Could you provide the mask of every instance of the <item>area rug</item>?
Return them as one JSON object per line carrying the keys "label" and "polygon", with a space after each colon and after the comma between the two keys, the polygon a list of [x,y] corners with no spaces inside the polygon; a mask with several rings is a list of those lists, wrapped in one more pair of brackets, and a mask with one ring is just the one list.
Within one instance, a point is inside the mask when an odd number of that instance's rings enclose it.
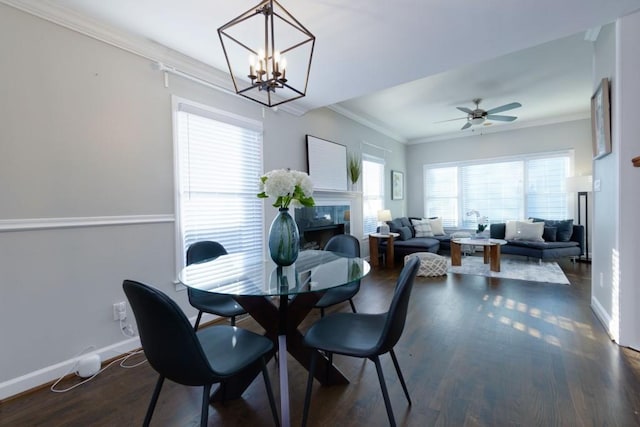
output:
{"label": "area rug", "polygon": [[569,285],[570,283],[559,265],[555,262],[543,261],[540,265],[537,261],[531,261],[508,258],[501,258],[501,272],[495,272],[491,271],[488,264],[483,264],[483,257],[472,256],[462,257],[462,266],[450,266],[449,272],[453,273],[473,275],[540,282],[564,284]]}

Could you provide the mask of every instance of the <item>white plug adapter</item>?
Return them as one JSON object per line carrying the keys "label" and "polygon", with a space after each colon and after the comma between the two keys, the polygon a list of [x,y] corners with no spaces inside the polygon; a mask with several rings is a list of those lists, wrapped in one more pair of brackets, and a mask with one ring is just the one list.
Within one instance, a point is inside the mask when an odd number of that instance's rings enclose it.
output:
{"label": "white plug adapter", "polygon": [[83,356],[77,363],[77,367],[75,373],[82,378],[86,378],[91,377],[99,372],[101,367],[101,359],[99,355],[94,353],[89,355]]}

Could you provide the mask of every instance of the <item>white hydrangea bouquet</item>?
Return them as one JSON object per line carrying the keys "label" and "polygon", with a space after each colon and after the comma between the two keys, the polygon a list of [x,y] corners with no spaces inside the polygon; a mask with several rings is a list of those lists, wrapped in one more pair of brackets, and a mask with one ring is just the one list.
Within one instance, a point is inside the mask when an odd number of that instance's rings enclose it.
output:
{"label": "white hydrangea bouquet", "polygon": [[272,197],[277,198],[273,204],[274,207],[288,209],[291,203],[295,207],[309,207],[314,206],[315,202],[312,196],[313,192],[313,184],[307,173],[294,170],[280,169],[268,172],[260,178],[260,191],[257,195],[258,198],[265,198]]}

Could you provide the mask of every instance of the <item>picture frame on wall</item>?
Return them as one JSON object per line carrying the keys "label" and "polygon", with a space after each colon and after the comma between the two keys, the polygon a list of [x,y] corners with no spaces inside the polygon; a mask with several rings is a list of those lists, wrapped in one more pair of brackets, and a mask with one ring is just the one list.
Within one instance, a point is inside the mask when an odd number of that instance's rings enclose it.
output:
{"label": "picture frame on wall", "polygon": [[593,156],[594,160],[601,158],[611,153],[612,149],[611,143],[610,106],[609,81],[607,78],[603,78],[597,88],[594,94],[591,98],[591,111],[592,133]]}
{"label": "picture frame on wall", "polygon": [[403,172],[397,171],[391,171],[391,187],[392,191],[391,198],[394,200],[400,200],[404,198],[404,181]]}

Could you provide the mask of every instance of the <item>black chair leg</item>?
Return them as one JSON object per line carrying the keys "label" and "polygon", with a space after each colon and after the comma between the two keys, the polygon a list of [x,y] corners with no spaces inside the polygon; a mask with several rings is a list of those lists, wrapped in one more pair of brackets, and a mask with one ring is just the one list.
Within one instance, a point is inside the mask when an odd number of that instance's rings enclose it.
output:
{"label": "black chair leg", "polygon": [[143,424],[143,427],[148,427],[151,419],[163,384],[165,377],[163,376],[159,376],[158,380],[155,387]]}
{"label": "black chair leg", "polygon": [[328,385],[329,383],[329,379],[331,368],[333,364],[333,353],[329,352],[326,352],[326,355],[328,359],[328,366],[326,370],[325,380]]}
{"label": "black chair leg", "polygon": [[230,318],[230,322],[231,326],[236,326],[236,323],[235,316],[233,316]]}
{"label": "black chair leg", "polygon": [[313,350],[310,363],[309,373],[306,392],[303,414],[302,427],[305,427],[307,422],[311,393],[317,359],[317,351]]}
{"label": "black chair leg", "polygon": [[352,309],[353,313],[357,313],[355,306],[352,299],[349,299],[349,302]]}
{"label": "black chair leg", "polygon": [[199,326],[199,324],[201,320],[203,312],[199,310],[198,315],[194,326],[194,330],[197,331]]}
{"label": "black chair leg", "polygon": [[409,404],[410,405],[412,404],[406,384],[400,369],[400,367],[393,349],[391,349],[390,352],[391,357],[393,362],[398,376]]}
{"label": "black chair leg", "polygon": [[202,408],[201,411],[201,424],[200,422],[201,427],[207,427],[208,423],[208,413],[210,397],[211,388],[212,384],[206,384],[203,388]]}
{"label": "black chair leg", "polygon": [[324,308],[320,308],[321,318],[324,317],[325,313]]}
{"label": "black chair leg", "polygon": [[269,401],[274,421],[276,426],[279,427],[280,425],[274,397],[271,385],[266,366],[266,361],[264,357],[261,360],[262,372]]}
{"label": "black chair leg", "polygon": [[379,378],[380,385],[381,387],[389,421],[391,427],[396,427],[396,425],[386,385],[380,361],[379,356],[374,356],[372,359],[376,366],[377,373]]}

